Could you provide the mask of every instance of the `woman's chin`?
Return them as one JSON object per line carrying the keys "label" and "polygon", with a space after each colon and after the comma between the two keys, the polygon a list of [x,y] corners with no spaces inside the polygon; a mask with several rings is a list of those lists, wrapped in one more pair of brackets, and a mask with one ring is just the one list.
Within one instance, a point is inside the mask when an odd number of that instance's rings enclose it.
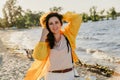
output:
{"label": "woman's chin", "polygon": [[53,34],[55,34],[59,33],[59,31],[54,31]]}
{"label": "woman's chin", "polygon": [[59,32],[60,31],[58,31],[55,30],[51,32],[54,34],[55,34]]}

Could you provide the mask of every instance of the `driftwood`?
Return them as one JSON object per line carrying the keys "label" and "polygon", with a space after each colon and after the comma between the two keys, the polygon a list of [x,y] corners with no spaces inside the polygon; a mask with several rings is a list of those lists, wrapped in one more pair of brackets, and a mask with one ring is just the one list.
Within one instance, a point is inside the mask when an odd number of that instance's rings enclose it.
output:
{"label": "driftwood", "polygon": [[[31,60],[32,61],[34,61],[33,56],[32,58],[33,49],[25,49],[13,48],[5,48],[8,50],[13,52],[14,54],[14,50],[19,50],[17,51],[21,50],[24,50],[27,56],[27,58]],[[18,51],[17,53],[19,53]],[[15,51],[15,53],[16,53],[16,52]]]}
{"label": "driftwood", "polygon": [[76,64],[81,67],[82,66],[83,66],[89,71],[102,75],[107,77],[111,77],[114,73],[114,70],[109,68],[110,67],[106,66],[108,67],[104,66],[98,64],[92,65],[84,63],[83,63],[80,61]]}
{"label": "driftwood", "polygon": [[34,49],[24,49],[26,52],[28,58],[32,61],[34,60],[32,56],[33,50]]}

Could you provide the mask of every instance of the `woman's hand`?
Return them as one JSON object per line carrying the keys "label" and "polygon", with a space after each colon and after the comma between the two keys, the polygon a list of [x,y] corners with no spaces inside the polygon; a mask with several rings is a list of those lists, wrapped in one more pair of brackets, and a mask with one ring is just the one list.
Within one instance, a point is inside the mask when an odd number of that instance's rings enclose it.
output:
{"label": "woman's hand", "polygon": [[45,41],[49,32],[47,29],[48,28],[43,28],[40,41],[42,42],[46,42]]}

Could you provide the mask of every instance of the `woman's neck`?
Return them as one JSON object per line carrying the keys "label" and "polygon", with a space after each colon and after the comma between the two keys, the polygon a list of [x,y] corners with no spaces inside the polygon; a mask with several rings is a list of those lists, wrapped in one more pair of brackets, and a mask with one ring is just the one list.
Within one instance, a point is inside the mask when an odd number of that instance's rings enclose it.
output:
{"label": "woman's neck", "polygon": [[54,34],[55,40],[57,42],[59,42],[61,39],[61,33],[56,33],[58,34]]}

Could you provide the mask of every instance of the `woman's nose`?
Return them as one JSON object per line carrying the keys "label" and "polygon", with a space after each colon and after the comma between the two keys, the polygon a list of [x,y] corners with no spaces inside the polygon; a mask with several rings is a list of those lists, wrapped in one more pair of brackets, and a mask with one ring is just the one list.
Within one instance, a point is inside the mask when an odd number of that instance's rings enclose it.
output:
{"label": "woman's nose", "polygon": [[53,27],[56,27],[56,24],[53,24]]}

